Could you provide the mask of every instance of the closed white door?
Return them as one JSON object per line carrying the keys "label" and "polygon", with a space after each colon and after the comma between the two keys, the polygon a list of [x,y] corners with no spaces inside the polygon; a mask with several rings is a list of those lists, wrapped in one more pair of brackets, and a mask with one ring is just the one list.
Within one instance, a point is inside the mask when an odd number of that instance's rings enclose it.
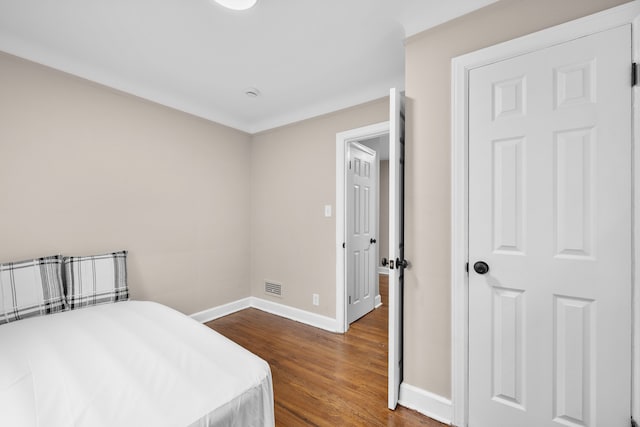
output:
{"label": "closed white door", "polygon": [[469,80],[469,427],[531,427],[574,426],[627,427],[630,423],[631,358],[631,78],[631,27],[626,25],[470,71]]}
{"label": "closed white door", "polygon": [[355,142],[350,142],[348,146],[347,191],[347,258],[346,262],[347,278],[347,321],[351,323],[373,310],[375,305],[375,282],[377,265],[375,248],[376,240],[375,233],[377,229],[376,214],[377,205],[376,170],[376,151]]}

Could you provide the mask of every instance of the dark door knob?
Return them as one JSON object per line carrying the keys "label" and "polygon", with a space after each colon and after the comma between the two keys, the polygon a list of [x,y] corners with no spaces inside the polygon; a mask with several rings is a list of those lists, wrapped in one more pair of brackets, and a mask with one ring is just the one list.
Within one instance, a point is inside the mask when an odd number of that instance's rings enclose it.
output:
{"label": "dark door knob", "polygon": [[396,258],[396,264],[397,268],[401,268],[400,267],[407,269],[409,265],[409,262],[405,259],[401,260],[398,258]]}
{"label": "dark door knob", "polygon": [[473,267],[475,272],[479,274],[485,274],[489,271],[489,267],[488,264],[482,261],[479,261],[475,263]]}
{"label": "dark door knob", "polygon": [[375,238],[371,238],[370,241],[371,244],[375,244],[377,242]]}

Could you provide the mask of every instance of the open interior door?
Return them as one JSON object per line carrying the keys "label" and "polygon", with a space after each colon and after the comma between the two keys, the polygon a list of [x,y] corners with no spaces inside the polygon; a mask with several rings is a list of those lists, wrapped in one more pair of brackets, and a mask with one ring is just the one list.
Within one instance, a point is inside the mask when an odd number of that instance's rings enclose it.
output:
{"label": "open interior door", "polygon": [[403,362],[402,329],[403,283],[403,272],[406,265],[404,258],[404,161],[404,96],[394,88],[390,90],[390,127],[389,144],[390,148],[389,167],[389,255],[390,262],[389,281],[389,328],[388,335],[389,339],[388,350],[388,405],[389,409],[395,409],[398,403],[400,384],[402,380]]}

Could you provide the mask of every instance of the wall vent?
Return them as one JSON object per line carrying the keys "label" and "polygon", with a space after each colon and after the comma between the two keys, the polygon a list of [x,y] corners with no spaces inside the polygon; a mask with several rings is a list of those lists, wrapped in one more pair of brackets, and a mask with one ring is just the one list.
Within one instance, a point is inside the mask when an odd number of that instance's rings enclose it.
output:
{"label": "wall vent", "polygon": [[265,280],[264,288],[265,294],[272,295],[270,296],[282,297],[282,284],[266,281]]}

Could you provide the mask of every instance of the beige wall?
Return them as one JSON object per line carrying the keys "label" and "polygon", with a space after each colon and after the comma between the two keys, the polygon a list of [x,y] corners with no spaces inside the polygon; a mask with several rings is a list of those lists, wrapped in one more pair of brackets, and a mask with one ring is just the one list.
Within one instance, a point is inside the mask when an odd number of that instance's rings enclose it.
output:
{"label": "beige wall", "polygon": [[[254,135],[252,144],[251,171],[252,204],[251,209],[251,283],[252,295],[319,314],[335,318],[335,303],[336,247],[335,243],[336,133],[388,120],[388,99],[384,98],[373,102]],[[283,284],[283,299],[264,295],[264,280],[274,281]],[[324,217],[324,207],[327,203],[333,206],[333,215],[329,218]],[[320,294],[320,306],[312,306],[312,293]]]}
{"label": "beige wall", "polygon": [[[129,249],[129,282],[133,298],[155,300],[189,314],[252,295],[264,298],[263,280],[282,282],[285,296],[274,301],[335,318],[335,138],[337,132],[388,120],[387,98],[251,136],[0,52],[0,199],[0,242],[0,262],[58,253],[79,255]],[[331,205],[334,211],[330,218],[323,217],[325,204]],[[320,294],[320,307],[312,306],[312,293]]]}
{"label": "beige wall", "polygon": [[406,253],[413,266],[405,275],[405,335],[404,380],[410,384],[443,396],[451,397],[451,382],[450,265],[450,95],[450,62],[453,57],[621,4],[626,0],[503,0],[483,9],[412,37],[406,44],[407,147],[406,186]]}
{"label": "beige wall", "polygon": [[129,249],[129,282],[133,298],[159,301],[186,313],[191,313],[249,296],[249,163],[250,135],[138,99],[6,54],[0,55],[0,262],[58,253],[78,255],[123,249]]}

